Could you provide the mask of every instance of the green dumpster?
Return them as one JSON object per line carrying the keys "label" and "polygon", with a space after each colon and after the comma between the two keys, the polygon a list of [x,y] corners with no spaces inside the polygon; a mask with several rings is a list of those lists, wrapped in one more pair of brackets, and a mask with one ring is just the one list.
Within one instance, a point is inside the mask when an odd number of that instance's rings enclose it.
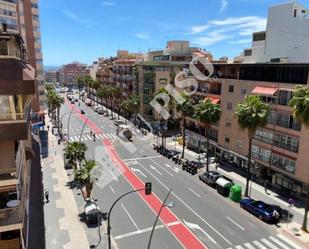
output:
{"label": "green dumpster", "polygon": [[229,198],[234,201],[236,202],[240,202],[240,201],[242,197],[242,189],[240,185],[234,184],[236,185],[233,185],[230,189],[230,194]]}

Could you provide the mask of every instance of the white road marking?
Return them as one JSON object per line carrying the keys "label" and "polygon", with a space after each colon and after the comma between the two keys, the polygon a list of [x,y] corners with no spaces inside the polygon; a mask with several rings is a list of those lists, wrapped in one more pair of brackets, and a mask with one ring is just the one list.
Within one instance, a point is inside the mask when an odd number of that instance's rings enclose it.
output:
{"label": "white road marking", "polygon": [[111,170],[109,170],[109,171],[112,176],[114,180],[118,182],[118,178],[115,176]]}
{"label": "white road marking", "polygon": [[262,249],[267,249],[267,248],[263,246],[260,242],[256,241],[251,242],[259,248]]}
{"label": "white road marking", "polygon": [[[125,234],[121,235],[115,236],[115,240],[118,240],[124,238],[130,237],[135,235],[144,233],[149,232],[152,230],[152,227],[148,227],[150,228],[147,228],[139,230]],[[167,226],[169,227],[180,224],[180,222],[176,221],[178,222],[174,222],[166,224],[166,227]],[[155,230],[164,228],[165,226],[165,225],[158,225],[155,228]]]}
{"label": "white road marking", "polygon": [[85,135],[85,137],[86,137],[90,140],[92,140],[92,137],[89,135]]}
{"label": "white road marking", "polygon": [[109,186],[112,192],[115,193],[115,190],[111,187],[113,186]]}
{"label": "white road marking", "polygon": [[159,156],[155,156],[141,157],[134,158],[122,159],[122,161],[126,161],[137,160],[149,159],[163,157],[161,155]]}
{"label": "white road marking", "polygon": [[123,204],[122,202],[121,205],[128,216],[138,231],[139,230],[140,230],[138,226],[137,225],[128,211]]}
{"label": "white road marking", "polygon": [[113,135],[112,137],[109,133],[107,134],[108,138],[113,138]]}
{"label": "white road marking", "polygon": [[150,168],[155,171],[160,175],[162,175],[160,171],[155,167],[151,165],[150,164]]}
{"label": "white road marking", "polygon": [[98,137],[101,139],[103,139],[104,138],[101,133],[100,135],[99,133]]}
{"label": "white road marking", "polygon": [[[170,194],[172,195],[176,198],[188,209],[202,221],[206,224],[221,237],[230,245],[232,245],[232,243],[226,238],[217,230],[202,217],[195,211],[186,203],[179,197],[173,192]],[[139,163],[141,167],[153,177],[167,190],[171,189],[168,187],[153,174],[148,170],[140,163]]]}
{"label": "white road marking", "polygon": [[155,160],[150,159],[153,163],[157,165],[164,171],[169,175],[172,177],[174,177],[174,175],[172,174],[163,167],[154,161]]}
{"label": "white road marking", "polygon": [[206,232],[198,225],[193,223],[185,222],[187,221],[183,220],[185,224],[185,225],[194,230],[195,229],[200,231],[207,237],[215,244],[217,244],[217,242]]}
{"label": "white road marking", "polygon": [[251,244],[247,243],[243,244],[249,249],[255,249]]}
{"label": "white road marking", "polygon": [[105,138],[109,138],[105,135],[107,134],[103,134],[104,139]]}
{"label": "white road marking", "polygon": [[201,198],[201,196],[195,192],[195,191],[190,188],[187,189],[190,191],[199,198]]}
{"label": "white road marking", "polygon": [[234,247],[237,249],[243,249],[243,247],[239,245]]}
{"label": "white road marking", "polygon": [[140,173],[140,174],[146,178],[148,177],[139,169],[133,168],[131,168],[132,171]]}
{"label": "white road marking", "polygon": [[273,236],[269,236],[269,238],[277,244],[279,245],[284,249],[289,249],[291,248],[287,246],[280,241],[274,237]]}
{"label": "white road marking", "polygon": [[226,218],[229,220],[238,227],[243,230],[245,230],[245,229],[231,218],[227,216]]}
{"label": "white road marking", "polygon": [[179,172],[179,170],[176,166],[175,168],[170,165],[166,163],[165,162],[166,167],[170,168],[171,170],[178,174]]}
{"label": "white road marking", "polygon": [[282,240],[286,242],[288,244],[294,249],[303,249],[300,247],[296,244],[287,238],[286,238],[282,235],[281,234],[277,234],[277,238],[278,237]]}
{"label": "white road marking", "polygon": [[266,239],[265,238],[260,240],[262,241],[262,242],[268,246],[273,249],[278,249],[278,247],[277,247]]}

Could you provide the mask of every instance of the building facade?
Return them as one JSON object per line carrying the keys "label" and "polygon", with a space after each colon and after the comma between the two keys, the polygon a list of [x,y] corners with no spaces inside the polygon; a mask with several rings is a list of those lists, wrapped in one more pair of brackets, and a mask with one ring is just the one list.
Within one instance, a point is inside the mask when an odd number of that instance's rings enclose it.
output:
{"label": "building facade", "polygon": [[30,162],[33,157],[31,135],[30,114],[32,99],[35,94],[35,70],[29,63],[29,58],[25,52],[26,50],[23,46],[22,38],[19,34],[6,32],[0,32],[2,38],[1,42],[0,63],[1,72],[0,79],[0,156],[1,160],[0,171],[0,248],[27,248],[28,242],[29,207],[27,204],[29,200],[30,174]]}
{"label": "building facade", "polygon": [[78,88],[78,78],[86,75],[86,66],[87,65],[76,62],[72,62],[74,63],[67,64],[62,66],[62,76],[63,84],[68,87]]}
{"label": "building facade", "polygon": [[266,31],[257,32],[252,35],[252,47],[244,50],[242,58],[244,63],[267,62],[276,62],[301,63],[305,63],[309,61],[309,52],[308,48],[309,40],[309,19],[307,18],[309,10],[302,5],[292,0],[291,2],[283,4],[275,5],[269,8]]}
{"label": "building facade", "polygon": [[52,70],[48,71],[45,71],[44,74],[44,79],[46,83],[59,83],[59,72],[57,71]]}
{"label": "building facade", "polygon": [[96,80],[96,77],[99,66],[99,64],[96,60],[92,65],[87,67],[86,70],[86,75],[90,76],[93,80]]}

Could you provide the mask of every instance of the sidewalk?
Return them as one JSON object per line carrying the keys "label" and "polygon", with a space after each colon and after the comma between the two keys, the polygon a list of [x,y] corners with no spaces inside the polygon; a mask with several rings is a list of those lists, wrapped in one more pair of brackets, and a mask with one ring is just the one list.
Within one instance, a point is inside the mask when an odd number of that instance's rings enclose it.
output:
{"label": "sidewalk", "polygon": [[[42,159],[42,163],[44,188],[48,189],[50,201],[44,205],[46,247],[48,249],[62,248],[65,249],[76,249],[74,248],[84,249],[89,248],[89,245],[84,226],[80,221],[79,216],[79,212],[71,189],[67,185],[68,181],[68,177],[63,165],[63,146],[57,144],[57,138],[49,132],[46,132],[45,140],[46,140],[44,144],[49,148],[42,148],[43,151],[48,151],[46,157]],[[46,124],[52,127],[47,116],[46,118]]]}

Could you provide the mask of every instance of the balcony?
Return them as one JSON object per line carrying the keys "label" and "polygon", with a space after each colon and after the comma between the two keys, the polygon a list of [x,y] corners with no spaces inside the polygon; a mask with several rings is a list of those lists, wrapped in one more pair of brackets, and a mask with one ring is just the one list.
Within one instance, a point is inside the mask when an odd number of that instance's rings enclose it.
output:
{"label": "balcony", "polygon": [[27,113],[1,113],[1,108],[0,111],[0,141],[17,140],[24,140],[28,138],[28,128],[29,126],[28,117]]}
{"label": "balcony", "polygon": [[22,227],[22,215],[21,206],[16,206],[18,207],[10,208],[4,208],[0,209],[0,232],[3,232],[13,230],[21,229]]}
{"label": "balcony", "polygon": [[0,187],[11,186],[13,186],[17,184],[18,183],[17,176],[16,168],[6,168],[4,169],[0,168]]}
{"label": "balcony", "polygon": [[0,240],[0,248],[5,249],[21,249],[20,240],[20,238],[16,238],[14,239],[4,240]]}

